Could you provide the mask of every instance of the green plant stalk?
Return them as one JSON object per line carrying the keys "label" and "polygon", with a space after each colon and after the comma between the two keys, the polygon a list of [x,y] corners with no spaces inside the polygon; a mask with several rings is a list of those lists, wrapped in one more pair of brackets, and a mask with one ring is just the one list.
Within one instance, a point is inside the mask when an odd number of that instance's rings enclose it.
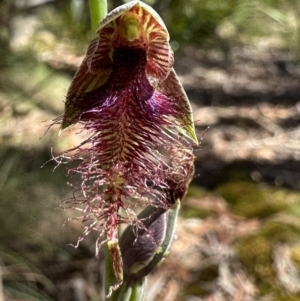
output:
{"label": "green plant stalk", "polygon": [[91,22],[91,29],[93,34],[95,33],[101,20],[107,15],[107,0],[89,0],[89,6]]}
{"label": "green plant stalk", "polygon": [[[144,301],[146,294],[146,276],[141,279],[136,279],[129,277],[125,276],[124,281],[120,288],[113,292],[111,297],[110,297],[105,300],[110,301]],[[107,251],[105,255],[106,267],[106,275],[105,279],[106,283],[105,287],[107,293],[109,290],[110,284],[113,284],[115,280],[113,271],[112,264],[108,264],[109,258],[109,252]]]}
{"label": "green plant stalk", "polygon": [[[107,14],[107,0],[89,0],[89,7],[91,23],[91,30],[94,35],[99,25],[99,24],[102,20]],[[106,276],[105,291],[108,292],[110,283],[113,283],[114,279],[114,273],[112,265],[110,261],[110,256],[109,251],[107,246],[106,245],[105,252],[105,272]]]}
{"label": "green plant stalk", "polygon": [[111,298],[107,299],[109,301],[142,301],[145,299],[146,287],[146,277],[145,277],[141,279],[136,279],[128,277],[125,277],[124,281],[122,285],[118,290],[113,293]]}
{"label": "green plant stalk", "polygon": [[135,282],[130,286],[132,287],[132,291],[131,296],[129,300],[130,301],[142,301],[145,299],[146,291],[146,277],[144,277],[144,278],[133,281]]}

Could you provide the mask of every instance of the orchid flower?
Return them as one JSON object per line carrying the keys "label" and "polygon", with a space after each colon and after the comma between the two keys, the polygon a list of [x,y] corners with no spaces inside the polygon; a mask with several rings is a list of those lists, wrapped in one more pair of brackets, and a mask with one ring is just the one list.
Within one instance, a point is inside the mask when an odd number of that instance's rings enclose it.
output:
{"label": "orchid flower", "polygon": [[[92,231],[99,231],[96,252],[96,256],[102,243],[107,242],[113,265],[114,272],[117,282],[113,289],[117,288],[123,281],[123,272],[131,274],[137,273],[154,257],[143,258],[137,270],[132,257],[127,250],[129,244],[134,245],[134,239],[124,239],[120,250],[118,229],[120,224],[129,224],[131,231],[138,239],[142,232],[148,235],[150,245],[159,246],[163,240],[165,234],[157,231],[157,236],[152,224],[146,221],[157,214],[161,225],[165,223],[160,214],[168,211],[175,203],[177,199],[182,199],[194,172],[192,147],[197,142],[190,104],[173,68],[174,57],[169,42],[169,34],[165,25],[160,17],[151,7],[140,1],[132,1],[117,8],[111,12],[100,22],[95,38],[88,47],[86,56],[74,77],[67,94],[64,115],[54,121],[61,124],[60,132],[77,123],[82,124],[82,129],[90,133],[90,137],[72,150],[67,151],[60,156],[69,160],[81,159],[79,165],[69,171],[81,175],[81,184],[73,198],[67,201],[70,206],[82,212],[81,220],[88,223],[78,243]],[[137,216],[133,208],[154,207],[152,215],[145,217]]]}

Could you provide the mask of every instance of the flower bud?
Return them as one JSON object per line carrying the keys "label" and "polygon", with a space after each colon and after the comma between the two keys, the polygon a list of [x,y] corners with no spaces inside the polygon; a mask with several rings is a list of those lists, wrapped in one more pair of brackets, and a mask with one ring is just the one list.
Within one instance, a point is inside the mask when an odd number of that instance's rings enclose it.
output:
{"label": "flower bud", "polygon": [[143,224],[138,226],[137,232],[136,228],[131,225],[127,227],[120,239],[120,247],[122,255],[124,273],[131,276],[135,276],[138,272],[148,264],[157,253],[161,252],[160,245],[164,239],[166,231],[166,209],[159,209],[152,207],[148,207],[142,212],[142,216],[148,213],[148,216],[144,217],[139,216],[140,222]]}

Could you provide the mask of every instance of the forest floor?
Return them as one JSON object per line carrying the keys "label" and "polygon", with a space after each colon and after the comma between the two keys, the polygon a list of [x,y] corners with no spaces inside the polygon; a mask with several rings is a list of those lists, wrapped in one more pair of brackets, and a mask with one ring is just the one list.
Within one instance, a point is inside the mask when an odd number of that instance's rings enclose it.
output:
{"label": "forest floor", "polygon": [[[168,257],[157,271],[149,277],[147,301],[263,301],[300,300],[300,126],[300,66],[293,62],[289,55],[276,49],[268,42],[262,41],[253,46],[235,47],[225,54],[217,50],[205,50],[188,47],[177,57],[175,67],[191,101],[200,147],[195,148],[196,162],[196,173],[187,196],[182,202],[182,209],[178,224],[176,237]],[[42,169],[41,165],[50,158],[52,145],[56,153],[75,144],[84,136],[74,135],[75,129],[61,137],[57,137],[58,128],[52,128],[45,134],[48,124],[41,122],[53,119],[62,113],[64,96],[70,80],[69,74],[75,71],[81,59],[75,55],[66,57],[53,53],[43,57],[43,63],[15,64],[13,68],[2,67],[0,94],[0,138],[1,144],[0,163],[1,167],[0,186],[3,199],[0,205],[0,221],[3,227],[0,237],[0,257],[2,261],[2,277],[7,300],[39,300],[43,299],[87,301],[97,299],[101,278],[101,266],[94,257],[93,238],[89,239],[76,250],[66,244],[75,242],[82,225],[74,223],[62,228],[63,221],[71,214],[55,210],[66,193],[65,170],[52,171],[54,166],[51,162]]]}

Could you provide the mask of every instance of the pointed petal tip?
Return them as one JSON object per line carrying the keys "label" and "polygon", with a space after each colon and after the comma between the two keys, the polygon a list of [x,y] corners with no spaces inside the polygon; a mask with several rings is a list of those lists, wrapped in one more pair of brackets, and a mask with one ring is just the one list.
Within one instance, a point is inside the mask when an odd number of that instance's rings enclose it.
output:
{"label": "pointed petal tip", "polygon": [[194,125],[191,125],[188,129],[188,133],[190,137],[195,143],[196,144],[198,145],[199,143],[196,132]]}
{"label": "pointed petal tip", "polygon": [[198,138],[197,137],[194,126],[189,126],[191,127],[186,127],[183,134],[190,139],[197,145],[199,144]]}
{"label": "pointed petal tip", "polygon": [[64,119],[63,120],[59,130],[58,136],[61,136],[62,132],[66,131],[65,130],[73,125],[72,123],[68,122]]}

